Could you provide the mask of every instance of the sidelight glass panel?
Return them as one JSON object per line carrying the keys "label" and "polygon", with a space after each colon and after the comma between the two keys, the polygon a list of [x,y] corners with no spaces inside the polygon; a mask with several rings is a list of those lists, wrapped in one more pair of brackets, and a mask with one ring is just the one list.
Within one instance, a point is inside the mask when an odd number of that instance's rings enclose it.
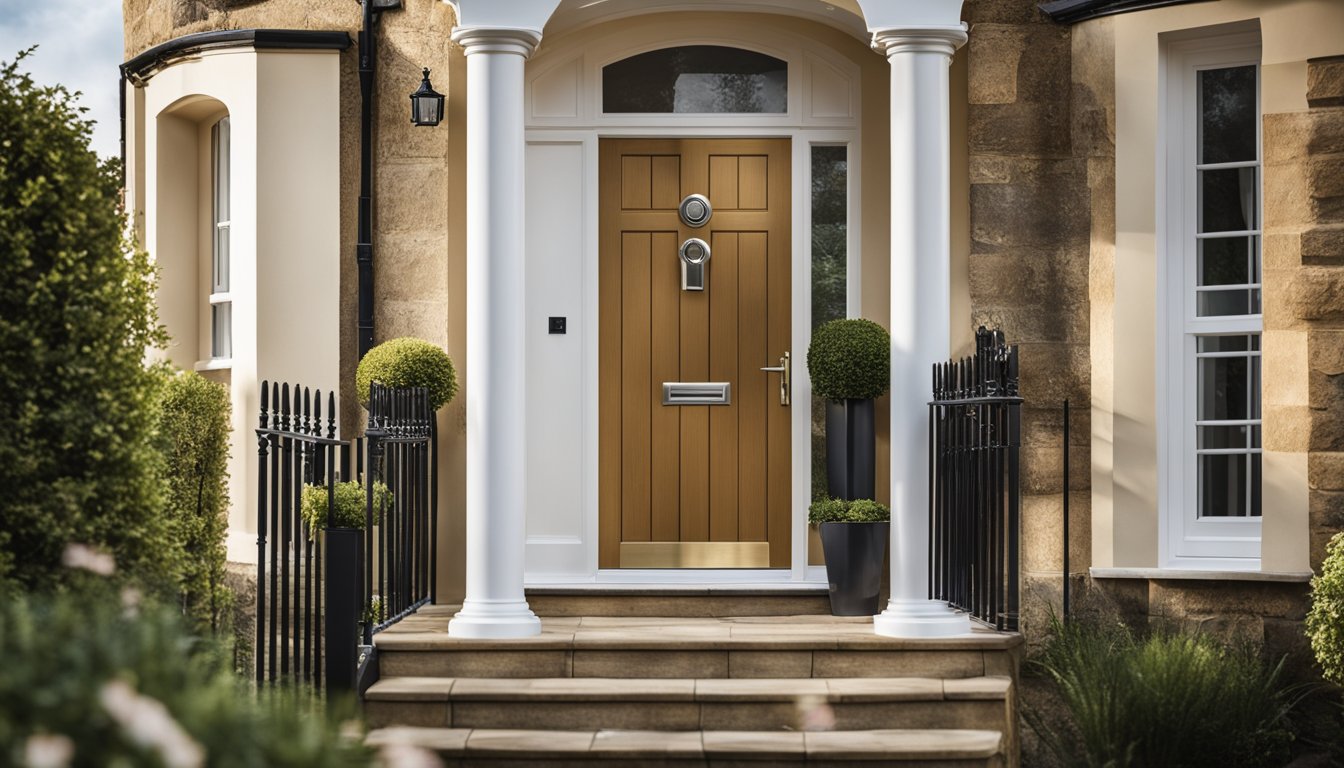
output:
{"label": "sidelight glass panel", "polygon": [[[848,151],[846,146],[812,146],[811,151],[811,286],[812,290],[811,325],[813,329],[826,322],[847,317],[848,165]],[[828,496],[828,486],[826,473],[825,402],[814,394],[811,402],[812,499]]]}
{"label": "sidelight glass panel", "polygon": [[603,67],[602,99],[604,113],[752,113],[783,114],[787,112],[788,75],[786,62],[762,53],[724,46],[697,45],[661,49],[640,54]]}

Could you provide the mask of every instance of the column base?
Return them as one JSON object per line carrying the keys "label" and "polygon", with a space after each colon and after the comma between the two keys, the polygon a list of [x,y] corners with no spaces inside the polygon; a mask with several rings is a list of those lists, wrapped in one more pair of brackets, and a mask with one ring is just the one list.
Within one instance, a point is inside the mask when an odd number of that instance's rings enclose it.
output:
{"label": "column base", "polygon": [[463,607],[448,624],[449,636],[466,639],[513,639],[537,636],[541,631],[541,620],[532,612],[525,600],[492,602],[474,601],[469,599],[464,602]]}
{"label": "column base", "polygon": [[968,614],[952,609],[944,601],[930,600],[900,601],[891,600],[884,612],[874,617],[874,632],[879,635],[902,638],[934,638],[969,634],[972,630]]}

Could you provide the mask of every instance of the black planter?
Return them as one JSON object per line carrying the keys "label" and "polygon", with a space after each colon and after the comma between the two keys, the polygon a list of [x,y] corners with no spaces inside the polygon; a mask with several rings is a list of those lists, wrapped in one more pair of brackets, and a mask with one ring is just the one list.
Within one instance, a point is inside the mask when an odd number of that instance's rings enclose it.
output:
{"label": "black planter", "polygon": [[820,524],[819,531],[825,558],[832,614],[838,616],[870,616],[878,613],[882,574],[890,527],[889,522],[850,523],[846,522],[829,522]]}
{"label": "black planter", "polygon": [[831,497],[847,500],[874,498],[875,482],[875,444],[874,403],[872,399],[858,400],[826,401],[826,444],[828,492]]}
{"label": "black planter", "polygon": [[362,557],[364,530],[352,528],[327,528],[324,534],[325,557],[324,572],[326,602],[325,607],[325,633],[326,683],[328,690],[351,691],[355,689],[363,603],[362,588]]}

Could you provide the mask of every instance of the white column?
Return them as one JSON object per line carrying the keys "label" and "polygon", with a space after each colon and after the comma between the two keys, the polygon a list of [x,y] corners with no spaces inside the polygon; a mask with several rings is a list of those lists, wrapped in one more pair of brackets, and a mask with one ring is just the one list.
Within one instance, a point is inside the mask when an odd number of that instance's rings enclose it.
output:
{"label": "white column", "polygon": [[898,637],[937,637],[970,632],[968,616],[928,597],[929,496],[927,403],[931,398],[931,365],[950,355],[950,197],[949,70],[953,53],[968,38],[963,26],[878,29],[874,32],[873,47],[886,55],[890,63],[891,209],[890,329],[892,338],[890,430],[891,442],[891,598],[885,611],[874,618],[876,634]]}
{"label": "white column", "polygon": [[540,40],[538,32],[526,29],[459,27],[451,38],[464,46],[467,64],[467,350],[466,593],[462,609],[449,623],[450,636],[469,638],[518,638],[540,634],[541,624],[524,597],[525,514],[525,425],[524,248],[523,231],[524,175],[524,64]]}

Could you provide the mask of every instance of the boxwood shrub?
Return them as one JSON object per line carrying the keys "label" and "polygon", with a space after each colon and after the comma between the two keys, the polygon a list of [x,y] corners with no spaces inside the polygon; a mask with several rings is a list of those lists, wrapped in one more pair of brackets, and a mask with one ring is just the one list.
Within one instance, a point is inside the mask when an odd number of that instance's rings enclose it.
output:
{"label": "boxwood shrub", "polygon": [[869,399],[878,397],[888,390],[890,382],[890,337],[886,330],[876,323],[865,319],[841,319],[828,322],[818,327],[813,333],[807,356],[807,366],[814,393],[825,400]]}
{"label": "boxwood shrub", "polygon": [[826,522],[885,522],[890,520],[890,511],[887,506],[872,500],[860,499],[849,501],[841,499],[824,498],[812,502],[809,508],[809,523],[815,525]]}
{"label": "boxwood shrub", "polygon": [[[363,484],[355,481],[334,483],[335,504],[332,510],[334,517],[331,527],[364,529],[366,521],[365,507],[366,501],[366,491]],[[326,486],[309,485],[304,487],[301,505],[302,514],[311,532],[327,528],[328,503]],[[379,521],[379,515],[393,504],[393,497],[388,487],[382,482],[374,482],[375,524]]]}
{"label": "boxwood shrub", "polygon": [[412,337],[403,337],[387,341],[372,348],[359,363],[355,379],[357,395],[361,403],[368,404],[371,383],[376,382],[389,387],[424,387],[429,391],[430,407],[435,410],[452,400],[458,390],[454,365],[449,355],[441,348],[427,341]]}

